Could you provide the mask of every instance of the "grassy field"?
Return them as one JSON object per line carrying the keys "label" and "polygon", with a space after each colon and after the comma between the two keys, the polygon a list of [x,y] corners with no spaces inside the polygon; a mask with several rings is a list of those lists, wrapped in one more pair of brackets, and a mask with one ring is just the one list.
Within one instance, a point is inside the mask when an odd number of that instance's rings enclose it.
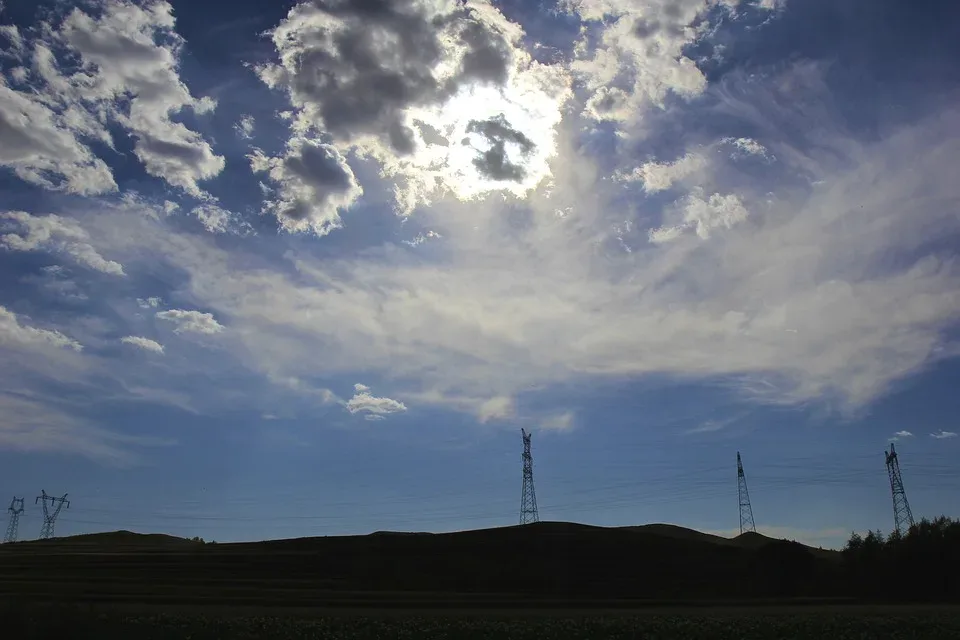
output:
{"label": "grassy field", "polygon": [[877,638],[931,640],[960,637],[960,608],[920,608],[898,607],[868,610],[853,607],[783,611],[651,612],[635,615],[622,612],[603,614],[592,612],[580,615],[563,612],[535,615],[511,612],[500,615],[431,615],[426,613],[337,615],[315,618],[295,616],[225,616],[194,613],[162,614],[129,613],[59,608],[8,609],[0,612],[11,637],[28,640],[53,637],[137,640],[294,639],[332,640],[359,639],[540,640],[653,639],[674,640],[709,638],[737,640],[766,639],[796,639],[835,640]]}

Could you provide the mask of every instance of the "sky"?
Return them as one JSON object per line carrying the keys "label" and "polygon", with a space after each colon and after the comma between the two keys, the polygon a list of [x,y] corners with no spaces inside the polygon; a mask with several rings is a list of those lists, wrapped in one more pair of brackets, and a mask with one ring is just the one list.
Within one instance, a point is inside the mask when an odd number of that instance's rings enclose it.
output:
{"label": "sky", "polygon": [[521,497],[521,428],[531,432],[540,519],[611,526],[666,522],[731,536],[739,532],[736,453],[741,452],[759,532],[838,548],[852,530],[893,529],[893,512],[883,452],[894,441],[915,517],[960,513],[960,361],[960,265],[956,259],[960,224],[960,12],[953,2],[874,0],[342,0],[198,2],[150,0],[0,0],[0,499],[26,497],[20,538],[40,533],[40,490],[71,500],[56,522],[59,535],[123,529],[229,541],[393,531],[446,531],[516,524]]}

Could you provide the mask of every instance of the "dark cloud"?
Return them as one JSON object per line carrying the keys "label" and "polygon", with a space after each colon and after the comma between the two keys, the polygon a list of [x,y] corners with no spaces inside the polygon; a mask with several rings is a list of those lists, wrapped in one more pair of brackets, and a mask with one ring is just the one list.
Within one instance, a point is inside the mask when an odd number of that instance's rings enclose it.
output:
{"label": "dark cloud", "polygon": [[507,145],[512,144],[518,147],[521,155],[526,156],[535,148],[535,144],[523,133],[511,127],[504,116],[501,114],[492,118],[481,121],[471,120],[467,127],[467,132],[481,135],[490,142],[491,147],[473,161],[480,173],[494,180],[520,182],[526,175],[526,171],[522,166],[511,162],[507,155]]}
{"label": "dark cloud", "polygon": [[504,84],[507,79],[508,65],[512,58],[512,53],[509,45],[500,34],[493,33],[484,25],[475,21],[467,21],[461,26],[459,39],[468,49],[461,63],[461,79],[473,79],[498,84]]}
{"label": "dark cloud", "polygon": [[[360,135],[377,134],[396,154],[407,154],[414,150],[414,134],[405,124],[404,112],[407,108],[440,103],[469,82],[505,83],[512,55],[506,36],[483,20],[470,8],[460,5],[445,14],[431,15],[420,0],[364,0],[360,2],[341,0],[316,0],[296,7],[275,32],[275,42],[284,64],[263,67],[260,74],[269,85],[287,89],[295,105],[305,108],[305,115],[339,141],[350,142]],[[434,74],[448,54],[441,42],[455,38],[467,49],[454,76],[441,79]]]}
{"label": "dark cloud", "polygon": [[168,141],[159,139],[151,135],[147,134],[140,137],[137,151],[150,155],[154,155],[187,165],[200,166],[205,162],[209,154],[202,147],[178,140]]}
{"label": "dark cloud", "polygon": [[416,126],[419,128],[423,140],[428,144],[444,146],[449,146],[450,143],[448,139],[444,137],[440,131],[427,123],[419,121],[415,121]]}
{"label": "dark cloud", "polygon": [[310,143],[305,143],[300,150],[300,154],[286,157],[283,161],[283,165],[286,171],[313,186],[324,191],[343,191],[349,188],[352,183],[352,176],[344,169],[339,154],[333,149],[326,145]]}
{"label": "dark cloud", "polygon": [[641,17],[636,20],[633,27],[633,32],[639,39],[645,39],[654,35],[660,31],[660,23],[656,20],[652,20]]}
{"label": "dark cloud", "polygon": [[342,226],[338,210],[349,207],[362,194],[362,190],[345,159],[335,147],[321,142],[307,139],[295,139],[289,146],[286,154],[281,157],[267,157],[258,151],[251,156],[252,169],[257,172],[267,172],[276,186],[277,194],[275,199],[266,201],[265,209],[276,216],[282,228],[292,232],[309,231],[322,235]]}

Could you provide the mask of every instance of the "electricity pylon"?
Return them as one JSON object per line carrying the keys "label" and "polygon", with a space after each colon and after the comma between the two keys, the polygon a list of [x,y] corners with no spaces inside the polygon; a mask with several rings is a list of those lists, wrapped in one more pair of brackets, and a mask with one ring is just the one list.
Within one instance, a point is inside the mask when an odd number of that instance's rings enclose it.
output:
{"label": "electricity pylon", "polygon": [[886,463],[892,494],[895,523],[895,531],[899,534],[906,534],[914,524],[912,513],[905,492],[902,481],[897,454],[893,443],[890,443],[890,452],[885,452]]}
{"label": "electricity pylon", "polygon": [[539,522],[538,508],[535,493],[533,477],[533,467],[531,449],[531,434],[526,433],[525,430],[521,429],[524,445],[524,449],[522,458],[523,462],[523,480],[520,517],[520,525],[531,523]]}
{"label": "electricity pylon", "polygon": [[14,497],[8,510],[10,514],[10,518],[3,542],[6,543],[16,542],[18,535],[19,518],[24,511],[24,498],[20,498]]}
{"label": "electricity pylon", "polygon": [[740,453],[737,451],[738,494],[739,498],[740,526],[740,533],[749,532],[756,532],[755,523],[742,464]]}
{"label": "electricity pylon", "polygon": [[[56,520],[64,506],[70,508],[70,501],[66,500],[67,493],[58,498],[47,495],[42,489],[42,495],[36,498],[35,503],[42,501],[43,515],[44,522],[39,539],[48,539],[54,537],[54,529]],[[52,506],[56,505],[52,512],[47,505]]]}

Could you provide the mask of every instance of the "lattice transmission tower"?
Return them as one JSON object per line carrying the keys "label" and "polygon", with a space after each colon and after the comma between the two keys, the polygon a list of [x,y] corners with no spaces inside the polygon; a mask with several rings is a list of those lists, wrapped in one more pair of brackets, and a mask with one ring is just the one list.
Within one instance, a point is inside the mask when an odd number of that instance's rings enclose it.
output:
{"label": "lattice transmission tower", "polygon": [[43,515],[43,525],[39,539],[48,539],[54,537],[54,529],[56,520],[64,506],[70,508],[70,501],[66,500],[67,493],[59,498],[47,495],[42,489],[42,495],[36,498],[35,503],[42,501]]}
{"label": "lattice transmission tower", "polygon": [[912,513],[904,489],[897,454],[893,443],[890,443],[890,452],[885,452],[886,464],[891,488],[895,523],[895,531],[899,534],[906,534],[914,524]]}
{"label": "lattice transmission tower", "polygon": [[6,543],[16,542],[18,537],[19,518],[24,511],[24,498],[20,498],[14,497],[8,510],[10,514],[10,518],[3,542]]}
{"label": "lattice transmission tower", "polygon": [[531,450],[531,434],[527,434],[525,430],[521,429],[524,447],[523,456],[523,480],[520,517],[520,525],[539,522],[539,518],[533,478],[533,466]]}
{"label": "lattice transmission tower", "polygon": [[737,451],[737,464],[738,486],[739,505],[740,527],[740,533],[751,532],[756,532],[754,518],[748,492],[747,485],[743,468],[740,453]]}

